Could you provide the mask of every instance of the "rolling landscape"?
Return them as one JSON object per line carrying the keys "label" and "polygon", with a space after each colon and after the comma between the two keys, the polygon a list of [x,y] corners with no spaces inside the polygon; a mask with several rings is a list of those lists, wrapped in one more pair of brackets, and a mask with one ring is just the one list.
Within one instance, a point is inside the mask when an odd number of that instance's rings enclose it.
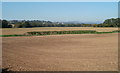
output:
{"label": "rolling landscape", "polygon": [[[2,31],[0,35],[2,42],[1,41],[2,48],[0,51],[2,54],[0,61],[2,62],[1,66],[3,70],[8,71],[118,71],[118,39],[120,32],[119,28],[120,26],[120,18],[117,18],[116,14],[113,9],[109,14],[109,17],[106,12],[107,12],[115,7],[110,5],[118,4],[116,3],[101,3],[97,2],[89,3],[84,3],[80,2],[76,3],[48,3],[50,2],[44,3],[40,2],[40,3],[24,3],[15,2],[17,3],[11,2],[12,3],[7,2],[9,3],[3,3],[3,19],[0,20],[1,24],[0,29]],[[94,13],[93,11],[88,8],[97,9],[99,8],[104,9],[105,13],[100,12],[99,15],[96,10],[94,15],[90,15],[90,13],[89,12]],[[33,7],[34,10],[40,12],[38,13],[28,9]],[[31,11],[28,15],[26,10],[21,11],[25,7],[28,11]],[[38,6],[40,10],[41,8],[42,10],[42,5],[44,10],[40,11],[35,7]],[[77,16],[82,16],[84,13],[84,15],[83,19]],[[82,9],[84,10],[80,12],[78,8],[76,7],[80,7],[80,11]],[[102,5],[102,4],[107,6],[102,8],[101,7]],[[38,18],[34,16],[39,16],[39,20],[34,18]],[[67,13],[67,11],[71,11],[72,8],[72,14],[71,12]],[[55,18],[57,15],[60,19]],[[6,12],[10,9],[10,13]],[[64,7],[62,12],[62,8],[60,7]],[[32,17],[32,20],[28,19]],[[110,9],[109,6],[111,6],[112,7]],[[18,12],[15,10],[17,8]],[[23,15],[25,17],[20,17]],[[88,13],[84,12],[89,11]],[[74,21],[75,22],[70,22],[70,21]],[[70,10],[69,8],[70,6],[71,8]],[[97,16],[98,15],[98,18],[96,18]],[[90,16],[87,18],[85,17]],[[23,4],[23,6],[20,5]],[[106,15],[103,14],[106,13]],[[63,6],[60,5],[62,4]],[[53,10],[56,9],[58,10]],[[19,13],[18,15],[17,12]],[[60,14],[61,16],[58,15]]]}

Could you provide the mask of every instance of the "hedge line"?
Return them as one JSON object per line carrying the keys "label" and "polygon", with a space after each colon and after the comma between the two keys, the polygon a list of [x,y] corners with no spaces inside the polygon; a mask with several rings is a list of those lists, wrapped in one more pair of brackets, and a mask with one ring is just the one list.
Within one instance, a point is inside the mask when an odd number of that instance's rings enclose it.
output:
{"label": "hedge line", "polygon": [[97,34],[110,33],[120,33],[120,30],[117,30],[109,32],[99,32],[92,30],[79,30],[75,31],[42,31],[38,32],[34,31],[32,32],[28,32],[25,34],[21,35],[17,34],[11,35],[0,35],[0,37],[9,37],[22,36],[32,36],[37,35],[35,36],[44,35],[51,35],[64,34]]}
{"label": "hedge line", "polygon": [[28,35],[49,35],[62,34],[79,34],[92,33],[96,33],[96,31],[92,30],[81,30],[77,31],[46,31],[34,32],[27,32]]}

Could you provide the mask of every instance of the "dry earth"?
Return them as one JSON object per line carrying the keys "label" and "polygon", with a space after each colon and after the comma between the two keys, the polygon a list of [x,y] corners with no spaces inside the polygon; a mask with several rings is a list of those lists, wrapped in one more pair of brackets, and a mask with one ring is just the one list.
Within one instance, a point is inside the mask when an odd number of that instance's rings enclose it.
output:
{"label": "dry earth", "polygon": [[23,37],[3,37],[3,43],[2,41],[3,49],[2,47],[3,57],[3,68],[9,68],[10,70],[19,71],[117,71],[118,69],[118,34],[116,33],[112,33],[108,34],[74,34],[61,35],[57,35],[41,36]]}
{"label": "dry earth", "polygon": [[18,34],[23,34],[27,32],[36,31],[66,31],[71,30],[69,31],[76,30],[95,30],[99,32],[107,32],[117,30],[119,29],[117,28],[110,27],[112,28],[108,27],[110,28],[107,28],[103,27],[105,28],[97,27],[42,27],[38,28],[3,28],[2,30],[2,34],[5,35]]}

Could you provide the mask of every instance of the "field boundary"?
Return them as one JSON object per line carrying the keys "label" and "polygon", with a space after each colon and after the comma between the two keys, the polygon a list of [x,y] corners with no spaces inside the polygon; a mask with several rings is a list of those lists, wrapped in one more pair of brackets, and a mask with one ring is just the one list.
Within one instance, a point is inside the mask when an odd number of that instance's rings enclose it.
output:
{"label": "field boundary", "polygon": [[120,33],[120,30],[117,30],[109,32],[98,32],[94,30],[76,30],[72,31],[38,31],[28,32],[24,34],[20,34],[6,35],[0,35],[0,37],[11,37],[24,36],[40,36],[43,35],[41,36],[46,35],[55,35],[68,34],[99,34],[112,33]]}

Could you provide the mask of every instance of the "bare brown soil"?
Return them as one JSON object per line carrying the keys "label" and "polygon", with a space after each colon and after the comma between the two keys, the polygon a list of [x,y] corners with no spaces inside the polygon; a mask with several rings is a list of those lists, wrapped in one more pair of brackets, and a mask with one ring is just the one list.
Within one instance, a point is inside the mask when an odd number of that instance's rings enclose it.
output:
{"label": "bare brown soil", "polygon": [[23,37],[3,37],[3,43],[2,41],[3,49],[2,47],[3,59],[3,68],[9,68],[9,70],[20,71],[117,71],[118,69],[118,34],[116,33],[111,33],[109,34],[77,34],[57,35],[41,36]]}

